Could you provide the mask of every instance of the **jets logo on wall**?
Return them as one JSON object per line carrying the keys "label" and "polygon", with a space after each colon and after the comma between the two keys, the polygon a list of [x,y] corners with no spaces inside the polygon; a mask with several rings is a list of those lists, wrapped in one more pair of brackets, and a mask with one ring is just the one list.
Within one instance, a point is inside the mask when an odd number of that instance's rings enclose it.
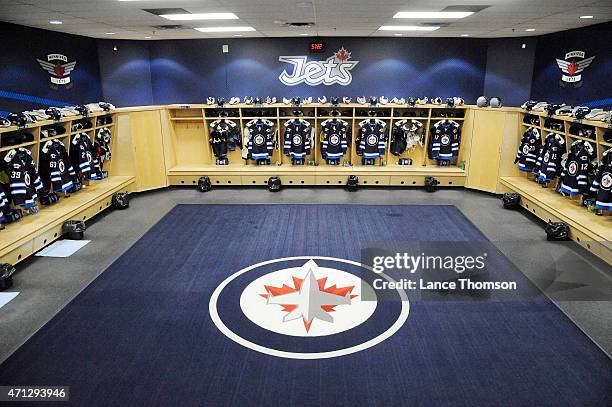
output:
{"label": "jets logo on wall", "polygon": [[300,256],[264,261],[237,271],[222,282],[214,291],[209,302],[209,312],[214,323],[221,333],[239,345],[270,356],[297,359],[318,359],[344,356],[379,345],[402,328],[408,317],[409,303],[405,292],[400,289],[384,293],[384,300],[378,296],[373,287],[373,280],[381,277],[392,283],[391,278],[383,274],[378,274],[354,261],[330,257],[314,256]]}
{"label": "jets logo on wall", "polygon": [[352,81],[352,77],[351,70],[360,62],[355,60],[351,60],[351,53],[343,47],[324,61],[308,61],[308,56],[280,56],[278,61],[287,63],[292,65],[292,71],[290,74],[285,68],[279,76],[279,80],[284,84],[288,86],[295,86],[302,83],[312,86],[322,85],[331,85],[338,84],[342,86],[348,86]]}
{"label": "jets logo on wall", "polygon": [[595,55],[585,59],[585,51],[572,51],[565,54],[565,59],[556,59],[558,66],[562,72],[560,84],[563,88],[569,84],[576,88],[582,86],[582,72],[592,63],[595,58]]}
{"label": "jets logo on wall", "polygon": [[36,59],[40,65],[50,76],[50,87],[57,90],[60,86],[64,86],[69,90],[73,85],[70,76],[76,65],[76,61],[69,62],[67,57],[64,55],[56,53],[46,55],[46,60]]}

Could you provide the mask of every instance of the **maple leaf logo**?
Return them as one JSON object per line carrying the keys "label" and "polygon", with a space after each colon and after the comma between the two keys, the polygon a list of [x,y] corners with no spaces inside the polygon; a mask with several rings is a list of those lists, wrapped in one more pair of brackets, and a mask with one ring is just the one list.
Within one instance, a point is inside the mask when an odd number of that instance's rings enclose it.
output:
{"label": "maple leaf logo", "polygon": [[[320,319],[329,322],[333,322],[333,318],[327,314],[335,311],[336,306],[350,304],[350,300],[358,296],[351,294],[355,286],[337,287],[335,284],[326,288],[327,277],[316,279],[312,270],[303,278],[292,276],[293,286],[284,284],[280,287],[276,287],[268,285],[264,286],[266,293],[259,295],[267,300],[269,304],[274,304],[282,306],[282,311],[287,313],[283,320],[285,322],[301,318],[307,333],[309,331],[314,319]],[[305,309],[308,307],[314,307],[315,309]]]}
{"label": "maple leaf logo", "polygon": [[343,46],[339,51],[336,52],[334,56],[336,61],[341,63],[347,61],[349,58],[350,60],[351,53],[347,51]]}
{"label": "maple leaf logo", "polygon": [[57,64],[54,68],[54,72],[57,76],[61,77],[64,76],[65,72],[65,69],[61,66],[63,65]]}

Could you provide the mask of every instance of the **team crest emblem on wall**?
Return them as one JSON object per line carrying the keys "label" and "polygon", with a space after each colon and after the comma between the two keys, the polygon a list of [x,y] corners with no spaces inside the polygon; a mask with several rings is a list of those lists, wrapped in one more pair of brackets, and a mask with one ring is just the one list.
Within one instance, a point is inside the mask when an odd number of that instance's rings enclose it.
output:
{"label": "team crest emblem on wall", "polygon": [[565,59],[556,59],[558,66],[562,72],[560,84],[563,87],[570,85],[576,88],[582,86],[582,72],[588,67],[589,67],[595,58],[595,55],[585,59],[585,51],[572,51],[565,54]]}
{"label": "team crest emblem on wall", "polygon": [[391,291],[396,301],[379,298],[372,286],[371,279],[381,277],[393,282],[390,277],[375,273],[350,260],[318,256],[300,256],[265,261],[238,271],[227,278],[214,290],[209,303],[209,312],[215,325],[223,335],[242,346],[270,356],[297,359],[319,359],[343,356],[377,346],[393,335],[404,325],[409,313],[409,302],[404,290]]}
{"label": "team crest emblem on wall", "polygon": [[324,85],[332,85],[337,84],[343,86],[349,85],[352,81],[352,77],[351,70],[360,62],[355,60],[351,60],[351,53],[343,47],[324,61],[308,61],[308,56],[279,56],[279,61],[292,65],[292,71],[283,70],[279,77],[280,82],[288,86],[295,86],[304,83],[311,86]]}
{"label": "team crest emblem on wall", "polygon": [[40,65],[50,76],[50,88],[57,90],[60,86],[64,86],[66,89],[70,89],[73,85],[71,81],[70,74],[75,69],[76,61],[69,62],[67,57],[62,54],[55,53],[46,55],[46,60],[38,59],[37,60]]}

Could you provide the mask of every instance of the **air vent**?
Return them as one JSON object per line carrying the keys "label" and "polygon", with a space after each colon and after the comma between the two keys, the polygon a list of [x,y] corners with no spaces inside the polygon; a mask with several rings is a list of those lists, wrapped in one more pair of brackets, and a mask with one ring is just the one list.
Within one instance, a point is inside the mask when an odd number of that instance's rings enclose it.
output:
{"label": "air vent", "polygon": [[302,28],[306,27],[310,27],[314,26],[314,23],[312,22],[287,22],[283,25],[290,27]]}
{"label": "air vent", "polygon": [[163,8],[159,9],[142,9],[143,11],[159,16],[159,15],[172,14],[190,14],[189,12],[184,9],[180,8]]}
{"label": "air vent", "polygon": [[159,25],[157,26],[152,26],[154,29],[159,30],[177,30],[190,28],[183,25]]}

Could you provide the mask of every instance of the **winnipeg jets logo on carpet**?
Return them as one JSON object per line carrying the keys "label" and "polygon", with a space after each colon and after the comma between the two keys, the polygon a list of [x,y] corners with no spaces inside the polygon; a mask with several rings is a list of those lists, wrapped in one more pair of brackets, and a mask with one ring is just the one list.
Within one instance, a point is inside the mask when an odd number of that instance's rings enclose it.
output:
{"label": "winnipeg jets logo on carpet", "polygon": [[352,81],[352,77],[351,70],[360,62],[355,60],[351,60],[351,53],[343,47],[324,61],[308,61],[308,56],[279,56],[279,61],[291,64],[293,69],[291,73],[284,69],[279,77],[280,82],[288,86],[295,86],[302,83],[312,86],[322,85],[331,85],[338,84],[342,86],[348,86]]}
{"label": "winnipeg jets logo on carpet", "polygon": [[36,58],[42,69],[44,69],[50,76],[51,88],[57,90],[60,85],[64,85],[68,90],[72,85],[70,75],[76,65],[76,61],[69,62],[67,57],[62,54],[54,53],[46,55],[46,60]]}
{"label": "winnipeg jets logo on carpet", "polygon": [[389,338],[403,326],[408,316],[409,304],[406,294],[402,289],[392,292],[393,299],[386,298],[382,303],[372,286],[371,279],[383,277],[392,282],[388,276],[377,274],[355,261],[321,256],[302,256],[268,260],[240,270],[230,276],[216,288],[210,299],[209,310],[212,320],[221,333],[240,345],[259,352],[273,356],[298,359],[315,359],[341,356],[364,350],[377,345]]}
{"label": "winnipeg jets logo on carpet", "polygon": [[582,86],[582,77],[581,73],[592,63],[595,58],[595,55],[585,59],[585,51],[572,51],[565,54],[565,59],[556,59],[557,64],[562,73],[562,77],[560,83],[563,88],[568,84],[572,84],[576,88]]}

